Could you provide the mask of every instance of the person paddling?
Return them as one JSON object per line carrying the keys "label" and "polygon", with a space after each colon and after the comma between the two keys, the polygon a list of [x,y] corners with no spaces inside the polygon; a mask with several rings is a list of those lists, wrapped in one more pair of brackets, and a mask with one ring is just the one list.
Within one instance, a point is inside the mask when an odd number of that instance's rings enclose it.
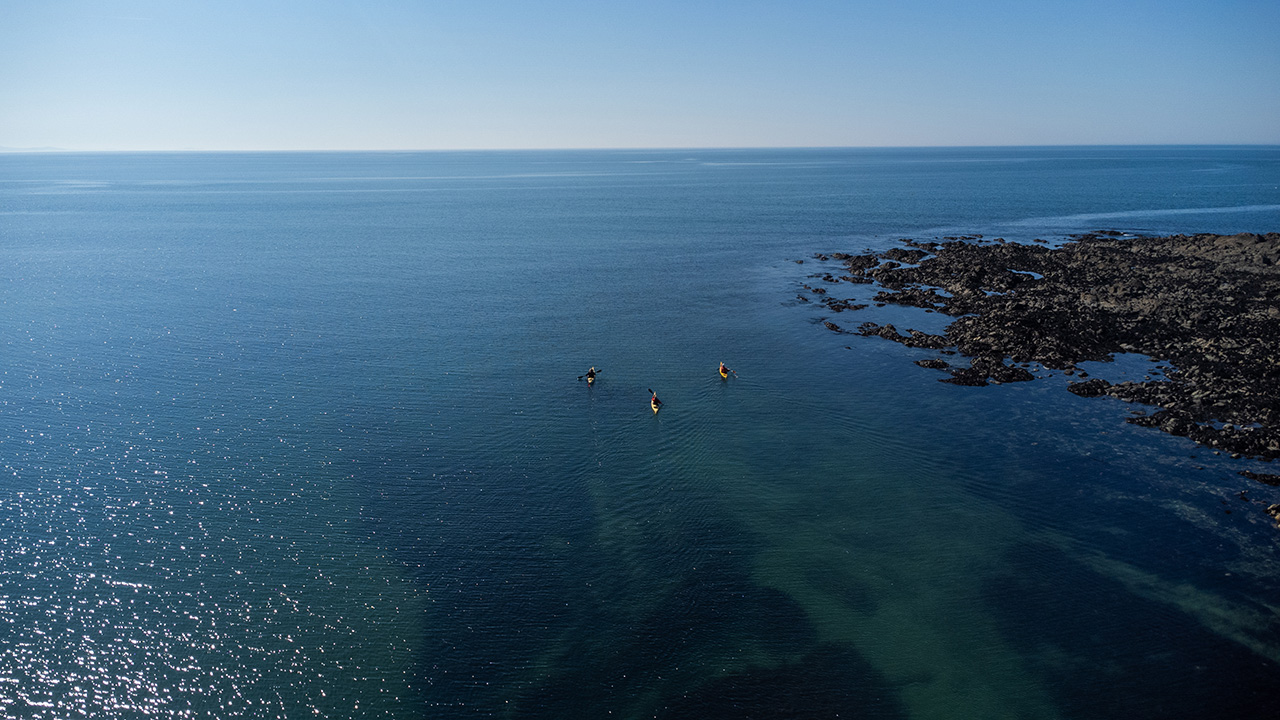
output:
{"label": "person paddling", "polygon": [[657,397],[652,389],[648,389],[651,394],[651,407],[654,413],[657,413],[662,403]]}
{"label": "person paddling", "polygon": [[719,372],[722,378],[727,378],[729,373],[733,373],[736,378],[737,376],[735,372],[729,368],[721,361],[719,365]]}
{"label": "person paddling", "polygon": [[585,374],[586,379],[589,384],[593,383],[597,374],[597,370],[592,366]]}

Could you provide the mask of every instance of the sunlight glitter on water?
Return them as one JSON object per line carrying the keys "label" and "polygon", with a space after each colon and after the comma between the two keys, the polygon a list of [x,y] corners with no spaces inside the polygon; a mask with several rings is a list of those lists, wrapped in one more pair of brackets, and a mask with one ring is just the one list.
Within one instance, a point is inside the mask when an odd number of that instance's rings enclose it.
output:
{"label": "sunlight glitter on water", "polygon": [[[0,680],[11,688],[0,708],[5,718],[162,715],[170,717],[282,717],[302,706],[323,717],[350,717],[359,702],[361,717],[387,714],[410,696],[402,625],[421,602],[417,593],[392,581],[396,574],[382,551],[352,537],[340,524],[299,509],[303,493],[321,493],[337,506],[347,501],[326,491],[322,480],[250,486],[214,469],[209,475],[170,475],[162,446],[109,439],[95,446],[94,460],[68,469],[41,464],[35,451],[11,460],[14,475],[0,503],[0,621],[11,630],[0,642]],[[326,675],[346,676],[351,691],[340,697],[327,696],[310,678]],[[185,462],[180,465],[187,474],[202,468]]]}

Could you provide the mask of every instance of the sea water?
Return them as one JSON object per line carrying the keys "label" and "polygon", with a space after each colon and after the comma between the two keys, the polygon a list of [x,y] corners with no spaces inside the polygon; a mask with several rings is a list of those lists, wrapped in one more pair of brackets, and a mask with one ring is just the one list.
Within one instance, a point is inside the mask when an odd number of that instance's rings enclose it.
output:
{"label": "sea water", "polygon": [[[939,331],[942,317],[888,306],[839,316],[796,297],[828,269],[814,254],[888,249],[900,240],[979,234],[1025,242],[1108,228],[1139,234],[1280,230],[1280,147],[1118,147],[1046,148],[373,153],[0,155],[0,717],[935,718],[1272,717],[1280,664],[1280,532],[1262,511],[1280,492],[1236,474],[1276,469],[1122,422],[1132,409],[1117,400],[1076,398],[1058,373],[1017,385],[960,388],[911,363],[932,353],[824,329],[869,320]],[[1140,374],[1149,359],[1125,357],[1111,370]],[[650,389],[666,403],[651,413]]]}

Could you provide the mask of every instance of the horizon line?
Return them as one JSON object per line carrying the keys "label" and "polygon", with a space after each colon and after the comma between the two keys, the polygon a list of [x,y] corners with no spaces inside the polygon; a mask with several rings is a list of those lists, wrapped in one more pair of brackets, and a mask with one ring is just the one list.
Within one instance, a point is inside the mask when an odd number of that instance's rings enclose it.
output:
{"label": "horizon line", "polygon": [[1205,142],[1201,143],[1066,143],[1022,144],[926,145],[844,145],[650,146],[475,147],[471,148],[340,148],[318,149],[298,148],[252,149],[83,149],[52,147],[36,147],[32,148],[0,146],[0,154],[173,154],[332,153],[439,153],[462,152],[535,152],[717,151],[770,150],[864,150],[1042,148],[1182,147],[1280,147],[1280,143],[1245,143]]}

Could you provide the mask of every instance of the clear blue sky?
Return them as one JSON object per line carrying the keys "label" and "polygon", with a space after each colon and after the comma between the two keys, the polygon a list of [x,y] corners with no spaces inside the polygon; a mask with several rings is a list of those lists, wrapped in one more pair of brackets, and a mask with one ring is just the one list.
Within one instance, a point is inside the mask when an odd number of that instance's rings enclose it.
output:
{"label": "clear blue sky", "polygon": [[1009,0],[683,1],[327,0],[0,0],[0,147],[102,150],[445,149],[466,148],[1029,145],[1033,144],[1280,143],[1280,0]]}

